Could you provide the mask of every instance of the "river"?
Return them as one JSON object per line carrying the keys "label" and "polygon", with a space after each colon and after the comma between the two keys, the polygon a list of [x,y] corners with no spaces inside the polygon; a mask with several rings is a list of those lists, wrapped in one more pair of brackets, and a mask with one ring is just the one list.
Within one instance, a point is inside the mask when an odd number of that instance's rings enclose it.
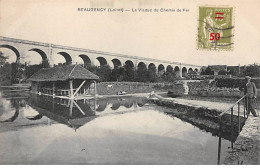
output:
{"label": "river", "polygon": [[[123,97],[95,100],[89,100],[73,102],[67,100],[55,99],[49,97],[32,95],[28,98],[2,98],[2,110],[0,114],[0,164],[217,164],[218,138],[210,133],[200,129],[176,117],[168,115],[164,112],[163,108],[149,103],[145,98],[139,97]],[[231,142],[222,138],[222,147],[221,163],[230,150]]]}

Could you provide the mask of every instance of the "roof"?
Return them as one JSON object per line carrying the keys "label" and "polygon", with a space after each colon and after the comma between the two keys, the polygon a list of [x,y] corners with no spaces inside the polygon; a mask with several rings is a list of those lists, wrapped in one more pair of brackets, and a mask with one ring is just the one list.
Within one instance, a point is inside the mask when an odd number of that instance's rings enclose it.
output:
{"label": "roof", "polygon": [[217,71],[226,70],[227,69],[227,65],[209,65],[208,67],[213,71]]}
{"label": "roof", "polygon": [[80,65],[76,64],[77,65],[69,65],[59,66],[51,68],[43,68],[38,71],[31,76],[28,80],[29,81],[63,81],[71,79],[77,79],[94,80],[98,80],[99,78],[98,76],[93,73],[89,71],[85,68]]}

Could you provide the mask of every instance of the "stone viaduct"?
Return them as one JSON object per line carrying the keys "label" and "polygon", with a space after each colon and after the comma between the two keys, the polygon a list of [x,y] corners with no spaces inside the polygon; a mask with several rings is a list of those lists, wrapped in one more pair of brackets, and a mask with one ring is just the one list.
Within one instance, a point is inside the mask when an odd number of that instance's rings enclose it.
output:
{"label": "stone viaduct", "polygon": [[54,66],[58,61],[64,60],[64,63],[71,64],[81,64],[99,66],[109,65],[112,68],[117,68],[126,65],[132,66],[134,69],[138,69],[139,67],[143,67],[156,69],[157,73],[161,73],[167,71],[175,73],[178,76],[182,77],[186,76],[188,72],[192,71],[199,72],[202,66],[195,65],[161,60],[142,57],[132,56],[99,51],[79,48],[58,45],[47,43],[38,42],[4,37],[0,37],[0,48],[6,48],[11,50],[15,53],[17,62],[23,62],[28,54],[28,52],[34,52],[38,53],[39,57],[42,61],[48,61],[51,66]]}

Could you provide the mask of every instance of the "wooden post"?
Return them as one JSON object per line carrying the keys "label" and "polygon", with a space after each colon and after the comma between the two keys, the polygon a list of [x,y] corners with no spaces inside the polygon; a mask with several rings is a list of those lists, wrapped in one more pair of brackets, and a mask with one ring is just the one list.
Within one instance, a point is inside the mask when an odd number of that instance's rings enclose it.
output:
{"label": "wooden post", "polygon": [[73,100],[71,100],[74,104],[79,110],[83,115],[85,115],[84,111],[79,107],[81,106],[77,106],[79,105]]}
{"label": "wooden post", "polygon": [[96,115],[96,81],[94,81],[94,111]]}
{"label": "wooden post", "polygon": [[73,80],[71,80],[69,81],[70,89],[70,98],[73,99],[74,99],[73,88]]}
{"label": "wooden post", "polygon": [[35,93],[38,94],[39,89],[39,85],[37,81],[35,84],[36,85],[35,89],[36,87]]}
{"label": "wooden post", "polygon": [[73,100],[71,100],[69,101],[70,107],[70,109],[69,116],[72,117],[73,109]]}
{"label": "wooden post", "polygon": [[84,84],[86,81],[85,79],[77,89],[73,95],[73,96],[77,96],[76,95],[81,88]]}
{"label": "wooden post", "polygon": [[219,123],[219,134],[218,149],[218,159],[217,164],[220,165],[220,161],[221,149],[221,143],[222,129],[222,119],[220,116]]}
{"label": "wooden post", "polygon": [[238,102],[238,134],[240,134],[240,102]]}
{"label": "wooden post", "polygon": [[[233,106],[231,109],[231,135],[232,137],[231,142],[234,142],[233,141]],[[232,151],[233,149],[233,143],[232,143],[231,148],[232,146]]]}
{"label": "wooden post", "polygon": [[53,99],[55,96],[55,82],[53,82]]}

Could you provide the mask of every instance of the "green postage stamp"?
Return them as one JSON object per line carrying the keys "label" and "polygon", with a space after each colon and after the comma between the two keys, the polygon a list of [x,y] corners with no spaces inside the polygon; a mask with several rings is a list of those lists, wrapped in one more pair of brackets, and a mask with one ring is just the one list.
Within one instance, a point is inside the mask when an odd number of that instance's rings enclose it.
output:
{"label": "green postage stamp", "polygon": [[233,46],[233,35],[234,37],[233,31],[234,27],[233,22],[233,7],[208,7],[200,6],[199,9],[198,32],[197,43],[197,47],[198,49],[207,50],[232,50]]}

